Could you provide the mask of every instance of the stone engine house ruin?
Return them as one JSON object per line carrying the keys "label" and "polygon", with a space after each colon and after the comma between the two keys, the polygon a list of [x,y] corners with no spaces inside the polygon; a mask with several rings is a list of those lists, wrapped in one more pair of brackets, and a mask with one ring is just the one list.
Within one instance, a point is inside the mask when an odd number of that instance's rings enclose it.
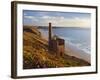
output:
{"label": "stone engine house ruin", "polygon": [[49,34],[49,40],[48,38],[49,46],[49,50],[55,52],[57,56],[63,56],[65,51],[65,40],[56,36],[56,35],[52,37],[52,26],[50,22],[49,24],[49,32],[48,30]]}

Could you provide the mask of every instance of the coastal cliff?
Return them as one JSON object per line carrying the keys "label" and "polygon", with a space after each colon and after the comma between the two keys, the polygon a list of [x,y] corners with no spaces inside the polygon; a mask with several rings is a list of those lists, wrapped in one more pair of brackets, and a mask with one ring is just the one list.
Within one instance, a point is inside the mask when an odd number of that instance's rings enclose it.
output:
{"label": "coastal cliff", "polygon": [[23,69],[27,69],[38,68],[48,68],[63,67],[73,67],[77,66],[75,67],[80,66],[89,66],[91,65],[87,62],[81,59],[77,58],[76,57],[67,55],[66,51],[64,54],[64,56],[58,56],[54,53],[56,52],[50,51],[48,49],[48,41],[42,38],[41,33],[38,29],[32,26],[24,26],[23,29]]}

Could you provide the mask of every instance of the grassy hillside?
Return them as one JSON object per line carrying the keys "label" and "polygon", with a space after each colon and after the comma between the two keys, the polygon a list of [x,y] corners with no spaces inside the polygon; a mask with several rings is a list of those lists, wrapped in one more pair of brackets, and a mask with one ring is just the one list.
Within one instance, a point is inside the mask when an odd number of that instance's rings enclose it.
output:
{"label": "grassy hillside", "polygon": [[63,54],[65,55],[63,57],[59,56],[57,56],[56,57],[55,52],[48,51],[48,42],[46,40],[42,39],[41,34],[38,30],[37,28],[26,26],[24,26],[23,33],[23,68],[25,69],[40,68],[49,68],[60,67],[64,67],[79,66],[87,66],[91,65],[89,63],[85,61],[72,56],[67,55]]}

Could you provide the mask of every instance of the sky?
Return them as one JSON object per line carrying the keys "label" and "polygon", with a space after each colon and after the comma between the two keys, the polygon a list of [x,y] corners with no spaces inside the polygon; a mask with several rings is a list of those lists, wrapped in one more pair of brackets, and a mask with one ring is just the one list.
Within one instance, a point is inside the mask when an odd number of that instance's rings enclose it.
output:
{"label": "sky", "polygon": [[23,10],[23,24],[26,25],[42,26],[48,26],[48,23],[51,22],[52,24],[52,26],[63,27],[74,27],[89,28],[91,25],[91,14],[89,13],[81,13],[77,12],[79,13],[73,12],[62,12],[48,11],[42,11],[28,10]]}

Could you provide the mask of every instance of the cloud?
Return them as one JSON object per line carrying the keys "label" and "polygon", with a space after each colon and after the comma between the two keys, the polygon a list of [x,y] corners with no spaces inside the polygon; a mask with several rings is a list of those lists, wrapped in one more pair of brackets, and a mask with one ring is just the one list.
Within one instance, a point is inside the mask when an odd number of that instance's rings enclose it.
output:
{"label": "cloud", "polygon": [[24,13],[24,17],[25,16],[28,14]]}
{"label": "cloud", "polygon": [[84,28],[89,27],[91,26],[91,20],[89,18],[85,18],[73,17],[75,18],[68,19],[64,19],[61,24],[63,24],[70,27],[86,27]]}
{"label": "cloud", "polygon": [[51,17],[47,16],[42,16],[43,19],[49,19]]}
{"label": "cloud", "polygon": [[55,17],[53,16],[42,16],[41,18],[44,23],[44,25],[47,23],[51,22],[51,24],[52,22],[54,26],[60,26],[73,27],[90,27],[91,22],[89,18],[84,18],[76,17],[70,18],[66,18],[62,16]]}
{"label": "cloud", "polygon": [[29,19],[33,19],[35,17],[31,16],[24,16],[24,18]]}
{"label": "cloud", "polygon": [[[29,24],[34,24],[40,26],[47,26],[49,22],[51,22],[53,26],[58,26],[71,27],[86,27],[84,28],[89,27],[91,26],[91,24],[90,26],[91,22],[90,18],[82,17],[77,17],[67,18],[63,16],[54,16],[42,15],[41,17],[33,16],[27,16],[27,15],[23,17],[26,19],[30,19],[31,21],[31,23]],[[34,23],[32,23],[32,22],[33,22]]]}

